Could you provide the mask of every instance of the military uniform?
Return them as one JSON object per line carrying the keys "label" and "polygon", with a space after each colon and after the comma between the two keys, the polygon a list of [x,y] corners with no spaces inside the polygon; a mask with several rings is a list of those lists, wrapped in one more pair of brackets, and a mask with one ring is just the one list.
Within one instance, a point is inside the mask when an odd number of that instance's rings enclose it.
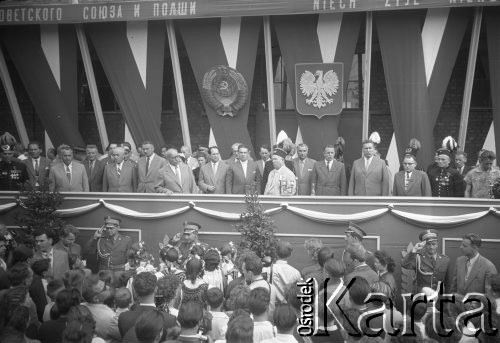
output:
{"label": "military uniform", "polygon": [[[202,226],[198,224],[193,222],[184,222],[184,236],[194,234],[196,238],[188,241],[184,239],[179,240],[176,245],[180,251],[179,258],[179,265],[184,266],[188,259],[194,246],[198,245],[202,247],[204,251],[208,249],[208,245],[204,243],[199,242],[198,237],[198,232],[201,227]],[[177,237],[181,234],[177,234],[176,237]]]}
{"label": "military uniform", "polygon": [[21,190],[22,186],[26,181],[28,177],[27,169],[25,164],[18,160],[13,158],[12,160],[8,161],[4,160],[0,161],[0,190],[5,191],[16,191]]}
{"label": "military uniform", "polygon": [[457,170],[450,167],[445,168],[433,168],[429,170],[428,174],[432,192],[432,197],[463,197],[464,193],[463,178]]}

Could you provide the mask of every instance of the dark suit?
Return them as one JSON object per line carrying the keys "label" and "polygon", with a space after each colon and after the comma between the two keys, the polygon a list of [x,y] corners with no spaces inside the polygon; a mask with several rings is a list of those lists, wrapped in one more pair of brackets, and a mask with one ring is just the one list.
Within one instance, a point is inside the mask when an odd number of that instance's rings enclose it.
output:
{"label": "dark suit", "polygon": [[295,172],[296,177],[297,175],[297,195],[311,195],[311,177],[315,162],[317,162],[313,159],[307,158],[304,161],[304,167],[301,173],[301,166],[299,158],[295,158],[293,161]]}
{"label": "dark suit", "polygon": [[492,275],[497,274],[497,270],[493,263],[484,257],[479,255],[476,261],[472,265],[469,274],[469,276],[466,280],[466,266],[467,256],[462,256],[458,257],[456,262],[454,282],[455,284],[453,290],[460,294],[465,295],[472,292],[481,293],[486,293],[486,285]]}
{"label": "dark suit", "polygon": [[84,167],[80,162],[72,161],[71,182],[69,182],[66,173],[66,165],[63,163],[57,163],[52,166],[50,170],[49,177],[50,181],[49,188],[50,191],[69,192],[89,192],[89,187],[87,175]]}
{"label": "dark suit", "polygon": [[347,184],[344,164],[338,161],[334,160],[331,161],[331,167],[329,171],[327,168],[326,161],[317,161],[314,165],[311,177],[311,183],[314,187],[315,195],[334,196],[347,195]]}
{"label": "dark suit", "polygon": [[[52,265],[50,266],[47,274],[55,279],[62,279],[65,272],[69,270],[69,257],[67,252],[63,250],[52,248]],[[33,262],[44,259],[41,252],[37,250],[33,257]]]}
{"label": "dark suit", "polygon": [[261,191],[261,176],[256,162],[248,160],[247,165],[246,177],[241,163],[240,161],[233,164],[230,164],[227,172],[226,183],[226,194],[245,194],[252,189],[254,182],[255,184],[255,189],[260,195]]}
{"label": "dark suit", "polygon": [[389,195],[389,172],[386,163],[377,156],[373,156],[372,160],[367,171],[365,167],[365,158],[363,157],[354,161],[350,178],[348,194],[350,196],[385,196]]}
{"label": "dark suit", "polygon": [[424,171],[414,170],[411,174],[408,185],[408,189],[405,191],[405,172],[401,171],[395,174],[394,178],[393,193],[394,196],[426,196],[430,197],[432,194],[429,180],[427,175]]}
{"label": "dark suit", "polygon": [[40,156],[39,158],[38,175],[37,177],[34,167],[34,163],[32,157],[30,157],[22,162],[25,163],[28,175],[27,183],[30,189],[35,189],[38,182],[38,187],[43,188],[48,185],[50,166],[50,162],[47,158]]}
{"label": "dark suit", "polygon": [[[228,165],[219,160],[216,175],[214,175],[213,171],[212,162],[209,162],[200,168],[199,178],[198,183],[199,188],[205,193],[210,194],[226,194],[226,180],[227,172],[229,168]],[[214,186],[217,188],[213,191],[208,191],[208,186]]]}
{"label": "dark suit", "polygon": [[447,292],[452,291],[453,283],[453,270],[452,270],[449,257],[438,253],[436,261],[426,254],[423,254],[410,252],[402,259],[401,267],[403,268],[412,270],[416,272],[417,290],[419,293],[423,287],[429,287],[436,290],[439,281],[440,282],[444,283],[446,293]]}
{"label": "dark suit", "polygon": [[[144,306],[139,305],[135,309],[121,313],[118,318],[118,328],[123,339],[128,331],[133,329],[136,321],[140,315],[148,311],[156,310],[155,306]],[[176,326],[176,318],[170,314],[163,312],[160,313],[163,315],[164,322],[163,329],[163,335],[161,341],[165,341],[167,330],[175,326]]]}
{"label": "dark suit", "polygon": [[345,284],[348,284],[353,278],[357,277],[361,277],[368,281],[368,284],[371,285],[376,282],[379,281],[379,277],[377,273],[371,268],[367,264],[363,264],[356,267],[355,267],[353,271],[346,275],[345,280]]}
{"label": "dark suit", "polygon": [[104,162],[96,159],[93,166],[92,173],[90,171],[90,160],[86,159],[82,161],[86,171],[89,183],[89,188],[90,192],[103,192],[103,180],[104,168],[106,165]]}
{"label": "dark suit", "polygon": [[107,164],[105,167],[103,177],[103,192],[126,192],[131,193],[137,191],[137,170],[131,163],[127,161],[123,161],[121,169],[120,175],[118,174],[117,167],[116,163]]}
{"label": "dark suit", "polygon": [[458,169],[457,167],[457,169],[462,176],[465,177],[470,170],[474,169],[474,167],[470,166],[464,165],[463,169]]}
{"label": "dark suit", "polygon": [[191,168],[185,164],[181,163],[179,165],[181,176],[181,184],[177,175],[173,171],[169,163],[159,171],[159,179],[156,184],[155,189],[157,193],[164,193],[168,190],[174,193],[193,194],[198,192],[198,191]]}
{"label": "dark suit", "polygon": [[266,165],[266,161],[264,161],[261,159],[256,161],[257,165],[258,165],[259,171],[261,174],[262,175],[263,175],[265,166]]}
{"label": "dark suit", "polygon": [[155,193],[155,185],[159,182],[160,178],[160,169],[167,165],[167,161],[163,158],[157,155],[156,153],[151,156],[150,164],[148,168],[148,172],[146,174],[146,169],[147,157],[145,156],[141,157],[137,163],[138,175],[138,183],[137,192],[142,193]]}

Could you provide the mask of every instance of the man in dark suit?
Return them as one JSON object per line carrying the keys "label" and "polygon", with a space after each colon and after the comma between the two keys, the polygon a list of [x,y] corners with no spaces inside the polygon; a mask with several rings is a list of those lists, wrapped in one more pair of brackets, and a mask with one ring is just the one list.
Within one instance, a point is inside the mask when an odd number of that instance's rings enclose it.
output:
{"label": "man in dark suit", "polygon": [[439,283],[444,283],[444,289],[446,293],[453,290],[453,272],[449,257],[445,255],[438,253],[438,236],[435,230],[430,229],[422,232],[419,236],[420,242],[415,244],[413,248],[403,259],[401,265],[402,268],[408,269],[416,272],[417,293],[421,291],[423,287],[429,287],[437,291]]}
{"label": "man in dark suit", "polygon": [[138,167],[138,185],[137,192],[142,193],[155,193],[155,186],[159,181],[159,170],[167,165],[167,163],[165,159],[157,155],[154,151],[154,145],[149,141],[145,141],[142,145],[142,149],[145,155],[139,159],[137,169]]}
{"label": "man in dark suit", "polygon": [[[133,337],[135,334],[134,326],[137,319],[142,314],[148,311],[156,311],[155,300],[155,295],[157,286],[157,279],[154,274],[147,272],[142,272],[134,277],[133,283],[132,285],[138,300],[139,305],[132,310],[121,313],[118,318],[118,327],[121,335],[124,341],[132,341]],[[164,321],[162,342],[166,339],[169,331],[176,326],[176,318],[170,314],[165,312],[161,312]]]}
{"label": "man in dark suit", "polygon": [[468,293],[486,293],[486,287],[491,277],[497,274],[497,270],[494,264],[489,260],[479,254],[479,249],[482,242],[480,237],[471,233],[463,236],[460,248],[463,254],[463,256],[458,257],[456,262],[454,282],[454,286],[453,290],[460,294],[465,295]]}
{"label": "man in dark suit", "polygon": [[261,174],[262,175],[263,175],[266,162],[270,161],[271,160],[270,155],[270,147],[266,144],[262,145],[260,148],[259,156],[260,154],[261,159],[256,161],[258,165],[259,171]]}
{"label": "man in dark suit", "polygon": [[415,169],[417,165],[416,162],[416,158],[412,155],[405,155],[403,162],[403,166],[404,170],[397,173],[394,175],[393,196],[426,196],[430,197],[432,194],[429,180],[427,175],[425,172]]}
{"label": "man in dark suit", "polygon": [[353,279],[357,277],[361,277],[368,281],[369,284],[371,285],[379,280],[379,276],[366,262],[366,249],[362,245],[358,244],[352,244],[348,245],[345,251],[344,258],[345,263],[352,266],[352,271],[345,275],[345,283],[348,284]]}
{"label": "man in dark suit", "polygon": [[227,171],[229,167],[226,163],[221,162],[220,157],[219,149],[216,147],[212,147],[208,150],[210,161],[201,167],[199,177],[198,185],[201,191],[206,194],[226,194],[226,181]]}
{"label": "man in dark suit", "polygon": [[166,154],[168,163],[159,171],[159,177],[154,189],[158,193],[163,193],[169,195],[174,193],[191,194],[199,193],[195,181],[194,176],[190,167],[183,163],[177,149],[172,148],[167,150]]}
{"label": "man in dark suit", "polygon": [[136,192],[137,188],[137,170],[130,161],[124,161],[124,150],[122,147],[118,147],[113,150],[112,155],[114,162],[106,165],[105,168],[103,178],[103,192],[127,192],[129,193]]}
{"label": "man in dark suit", "polygon": [[23,161],[26,164],[28,176],[27,184],[30,189],[42,189],[48,186],[48,181],[50,166],[50,162],[46,157],[41,156],[41,152],[42,152],[40,143],[35,141],[31,141],[28,145],[28,150],[29,158]]}
{"label": "man in dark suit", "polygon": [[334,160],[335,148],[333,145],[327,145],[324,149],[324,154],[325,160],[316,162],[314,165],[311,177],[311,195],[339,196],[347,194],[347,184],[344,163]]}
{"label": "man in dark suit", "polygon": [[59,241],[53,245],[54,249],[58,249],[66,251],[69,255],[73,255],[73,257],[82,257],[82,250],[81,246],[77,243],[75,241],[79,231],[77,228],[70,224],[66,224],[61,230],[59,236]]}
{"label": "man in dark suit", "polygon": [[73,160],[73,151],[70,147],[66,146],[61,149],[62,159],[62,163],[56,163],[51,167],[49,175],[50,182],[49,187],[49,191],[70,192],[88,192],[89,190],[88,178],[85,169],[81,163]]}
{"label": "man in dark suit", "polygon": [[473,167],[469,166],[466,165],[467,161],[467,154],[463,151],[457,151],[455,155],[455,166],[456,168],[459,172],[462,177],[465,177],[469,171],[473,169]]}
{"label": "man in dark suit", "polygon": [[311,195],[312,192],[311,187],[311,177],[314,165],[316,161],[314,159],[308,158],[308,147],[305,143],[300,143],[297,147],[297,151],[298,157],[293,160],[295,173],[297,177],[297,195]]}
{"label": "man in dark suit", "polygon": [[244,194],[255,191],[261,194],[261,176],[256,162],[249,160],[249,148],[243,144],[238,147],[238,161],[229,165],[226,180],[226,194]]}
{"label": "man in dark suit", "polygon": [[44,259],[50,259],[50,266],[48,272],[48,276],[55,279],[62,279],[65,272],[69,270],[69,257],[67,252],[63,250],[53,248],[53,238],[52,233],[44,230],[37,230],[32,234],[35,238],[36,246],[37,248],[32,261],[33,262]]}
{"label": "man in dark suit", "polygon": [[376,152],[373,141],[365,140],[363,143],[363,157],[354,161],[350,178],[348,194],[350,196],[385,196],[389,195],[389,172],[386,163],[375,154]]}
{"label": "man in dark suit", "polygon": [[96,145],[92,144],[88,144],[86,148],[86,158],[82,162],[85,168],[89,182],[89,188],[90,192],[103,192],[103,175],[104,171],[105,163],[97,159],[98,150]]}

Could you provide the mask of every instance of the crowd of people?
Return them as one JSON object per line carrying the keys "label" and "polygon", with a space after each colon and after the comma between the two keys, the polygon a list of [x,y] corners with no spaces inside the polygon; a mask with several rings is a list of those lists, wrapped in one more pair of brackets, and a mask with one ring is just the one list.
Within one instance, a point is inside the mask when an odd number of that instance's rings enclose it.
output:
{"label": "crowd of people", "polygon": [[[240,343],[349,342],[499,342],[500,334],[495,330],[500,314],[500,277],[493,263],[480,254],[481,238],[474,234],[464,234],[460,248],[461,256],[452,264],[449,257],[438,253],[438,234],[433,230],[426,230],[420,234],[419,241],[400,262],[401,282],[395,273],[397,262],[384,250],[370,252],[363,244],[364,230],[356,224],[350,222],[345,232],[346,245],[342,255],[335,255],[332,249],[316,238],[306,239],[304,247],[311,260],[309,265],[300,271],[289,263],[293,250],[289,242],[278,240],[274,249],[264,258],[251,251],[237,248],[230,242],[219,249],[198,241],[199,223],[185,222],[181,232],[160,242],[157,262],[142,242],[135,242],[120,233],[120,218],[106,217],[103,225],[82,247],[74,241],[79,239],[79,231],[68,223],[56,238],[51,230],[35,230],[32,241],[16,242],[5,226],[0,225],[0,342],[82,343],[123,342],[217,342]],[[82,259],[86,252],[98,258],[95,266],[88,265]],[[462,314],[475,309],[477,315],[467,317]],[[403,279],[413,273],[410,281]],[[421,294],[410,297],[404,293]]]}
{"label": "crowd of people", "polygon": [[62,145],[49,153],[47,157],[42,156],[42,146],[37,142],[29,142],[26,153],[12,144],[3,144],[0,165],[0,190],[35,189],[45,187],[52,191],[77,192],[129,192],[175,194],[244,194],[251,191],[266,195],[283,196],[289,195],[344,196],[418,196],[492,198],[497,194],[493,191],[496,186],[500,197],[500,171],[494,164],[496,156],[493,151],[481,150],[478,155],[478,162],[467,166],[467,153],[459,151],[453,139],[447,141],[435,152],[435,161],[429,161],[425,169],[417,161],[417,153],[420,148],[418,140],[412,139],[404,154],[399,172],[392,178],[386,162],[377,151],[377,139],[372,137],[362,142],[362,157],[347,165],[344,160],[344,141],[341,137],[335,144],[325,146],[323,152],[324,159],[317,161],[308,157],[309,150],[306,143],[295,145],[287,137],[271,149],[266,144],[259,148],[259,160],[253,161],[248,146],[238,143],[232,145],[232,157],[222,161],[219,148],[215,146],[208,148],[201,147],[193,154],[190,147],[183,146],[179,149],[172,147],[161,147],[161,155],[155,154],[155,147],[152,142],[147,141],[137,148],[138,156],[133,154],[131,145],[127,142],[109,145],[105,155],[99,156],[97,145],[87,145],[85,152],[77,152],[67,145]]}

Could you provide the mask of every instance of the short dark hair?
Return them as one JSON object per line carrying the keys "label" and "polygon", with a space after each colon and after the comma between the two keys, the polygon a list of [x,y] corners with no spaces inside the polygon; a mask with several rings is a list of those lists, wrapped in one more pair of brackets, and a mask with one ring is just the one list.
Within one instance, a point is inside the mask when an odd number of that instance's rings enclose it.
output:
{"label": "short dark hair", "polygon": [[482,152],[481,152],[479,156],[479,161],[482,162],[488,160],[488,161],[492,161],[496,159],[496,156],[494,152],[492,151],[486,150]]}
{"label": "short dark hair", "polygon": [[138,297],[142,297],[147,296],[153,294],[156,288],[157,284],[157,279],[155,275],[149,272],[142,272],[134,277],[133,284],[133,288]]}
{"label": "short dark hair", "polygon": [[463,239],[466,239],[470,240],[471,244],[476,247],[479,248],[481,247],[482,242],[481,238],[477,235],[472,233],[469,233],[462,236]]}
{"label": "short dark hair", "polygon": [[224,296],[222,292],[219,288],[215,287],[211,287],[213,288],[208,289],[206,293],[206,300],[208,305],[213,309],[220,307],[224,300]]}
{"label": "short dark hair", "polygon": [[249,306],[248,301],[249,303],[250,288],[245,284],[241,284],[236,286],[231,290],[227,304],[227,307],[232,310],[239,309],[249,310]]}
{"label": "short dark hair", "polygon": [[179,309],[179,312],[177,318],[182,328],[189,329],[195,328],[199,323],[203,316],[203,307],[201,303],[197,301],[187,301],[189,302],[182,303]]}
{"label": "short dark hair", "polygon": [[344,264],[338,261],[333,258],[331,258],[326,261],[324,265],[324,269],[328,274],[328,275],[332,277],[339,278],[343,276],[345,272],[345,268]]}
{"label": "short dark hair", "polygon": [[96,144],[87,144],[86,147],[86,149],[98,149]]}
{"label": "short dark hair", "polygon": [[132,297],[131,293],[129,289],[125,287],[123,287],[117,289],[114,296],[114,302],[118,309],[119,308],[126,308],[130,305],[132,301]]}
{"label": "short dark hair", "polygon": [[256,254],[248,254],[245,258],[243,262],[245,264],[245,268],[247,271],[251,271],[254,275],[261,275],[263,266],[262,261]]}
{"label": "short dark hair", "polygon": [[381,265],[386,266],[388,272],[393,273],[395,269],[395,263],[392,257],[386,252],[381,250],[378,250],[374,252],[374,257],[378,259]]}
{"label": "short dark hair", "polygon": [[300,310],[302,303],[298,296],[298,295],[302,295],[302,290],[301,286],[298,286],[297,283],[293,283],[286,289],[285,294],[285,298],[288,304],[290,304],[296,311]]}
{"label": "short dark hair", "polygon": [[219,150],[220,149],[216,146],[212,146],[208,148],[208,153],[209,155],[212,154],[213,150],[215,149]]}
{"label": "short dark hair", "polygon": [[28,144],[28,149],[30,145],[37,145],[39,149],[40,148],[42,147],[40,143],[41,142],[35,141],[30,141]]}
{"label": "short dark hair", "polygon": [[52,299],[55,299],[56,295],[56,291],[57,292],[63,289],[64,289],[65,286],[62,280],[60,279],[54,279],[50,281],[49,281],[47,285],[47,296]]}
{"label": "short dark hair", "polygon": [[164,302],[168,303],[175,297],[177,290],[180,286],[181,282],[178,276],[170,274],[166,275],[157,282],[157,296],[163,297]]}
{"label": "short dark hair", "polygon": [[203,269],[203,265],[200,259],[196,258],[192,258],[187,262],[186,267],[186,279],[190,280],[194,284],[198,276],[202,273]]}
{"label": "short dark hair", "polygon": [[347,246],[346,251],[346,252],[350,254],[351,258],[360,262],[364,262],[366,259],[366,249],[360,244],[351,244]]}
{"label": "short dark hair", "polygon": [[331,258],[334,258],[334,252],[328,247],[322,247],[318,252],[317,256],[318,264],[322,267],[323,267],[326,261]]}
{"label": "short dark hair", "polygon": [[64,289],[58,293],[55,300],[55,304],[60,315],[62,315],[67,314],[72,306],[74,306],[78,305],[78,302],[75,303],[75,300],[73,292],[69,289]]}
{"label": "short dark hair", "polygon": [[278,258],[286,258],[290,257],[293,250],[293,248],[289,242],[285,241],[280,241],[277,243],[276,250],[276,251]]}
{"label": "short dark hair", "polygon": [[367,296],[371,292],[371,288],[367,280],[361,277],[356,277],[355,276],[354,281],[349,289],[349,295],[354,304],[360,305],[363,305]]}
{"label": "short dark hair", "polygon": [[146,140],[142,142],[141,147],[144,145],[152,145],[154,146],[153,142],[149,140]]}
{"label": "short dark hair", "polygon": [[76,236],[79,232],[79,230],[74,226],[70,224],[66,224],[60,231],[60,237],[67,237],[70,233]]}
{"label": "short dark hair", "polygon": [[9,314],[8,326],[13,328],[19,331],[24,333],[26,330],[29,318],[29,309],[25,306],[17,306],[17,307],[13,309],[12,313]]}
{"label": "short dark hair", "polygon": [[19,244],[14,250],[13,255],[13,263],[15,264],[21,262],[25,262],[30,258],[32,258],[34,254],[33,249],[30,248],[23,244]]}
{"label": "short dark hair", "polygon": [[295,326],[297,322],[297,317],[294,310],[290,304],[281,304],[276,306],[273,317],[274,323],[277,328],[278,332],[287,332],[291,330]]}
{"label": "short dark hair", "polygon": [[37,229],[33,231],[33,237],[37,238],[35,237],[41,236],[45,234],[49,240],[54,238],[53,235],[52,230],[41,229]]}
{"label": "short dark hair", "polygon": [[242,148],[244,148],[248,150],[249,152],[250,150],[248,146],[244,144],[240,144],[239,146],[238,144],[238,151]]}
{"label": "short dark hair", "polygon": [[269,151],[270,151],[270,146],[267,144],[262,144],[260,147],[260,149],[265,149]]}
{"label": "short dark hair", "polygon": [[93,303],[94,302],[94,298],[97,294],[94,288],[98,283],[100,281],[99,276],[95,274],[88,277],[83,280],[82,293],[83,298],[89,303]]}
{"label": "short dark hair", "polygon": [[268,290],[259,286],[258,288],[251,290],[248,301],[250,312],[254,315],[262,315],[269,308],[270,302],[270,295]]}
{"label": "short dark hair", "polygon": [[160,254],[160,258],[165,262],[174,262],[178,261],[179,257],[179,252],[176,248],[172,247],[165,247],[161,249],[159,253]]}
{"label": "short dark hair", "polygon": [[137,319],[135,323],[135,333],[138,341],[143,342],[154,342],[155,338],[159,336],[163,328],[164,324],[164,320],[163,316],[161,312],[157,310],[143,312]]}
{"label": "short dark hair", "polygon": [[209,249],[205,254],[203,258],[205,262],[205,270],[207,271],[211,271],[215,270],[220,263],[220,256],[218,251],[214,249]]}
{"label": "short dark hair", "polygon": [[43,272],[48,271],[50,267],[50,259],[42,259],[34,262],[31,267],[33,271],[33,273],[39,276],[42,276]]}
{"label": "short dark hair", "polygon": [[30,269],[29,265],[25,262],[21,262],[17,263],[13,266],[7,271],[8,278],[10,282],[13,287],[21,285],[30,275]]}
{"label": "short dark hair", "polygon": [[252,343],[253,341],[254,322],[249,315],[242,312],[240,315],[236,316],[229,321],[225,337],[227,342],[236,343]]}

